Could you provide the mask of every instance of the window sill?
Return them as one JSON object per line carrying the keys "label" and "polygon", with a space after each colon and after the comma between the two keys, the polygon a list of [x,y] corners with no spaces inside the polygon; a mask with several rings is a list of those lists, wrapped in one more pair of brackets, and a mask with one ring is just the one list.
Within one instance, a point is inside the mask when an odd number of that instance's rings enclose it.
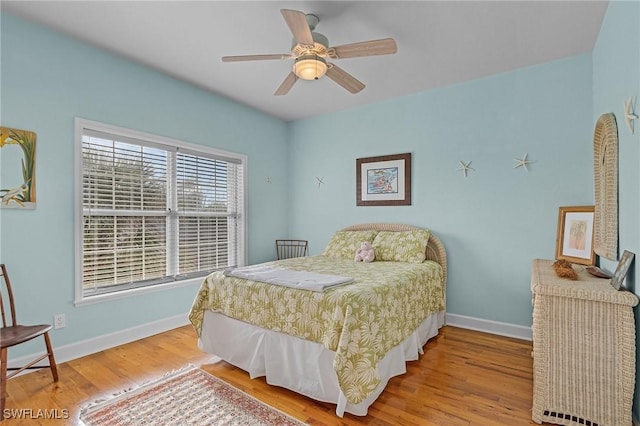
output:
{"label": "window sill", "polygon": [[104,294],[80,298],[74,301],[74,306],[82,306],[105,302],[121,299],[125,299],[145,294],[179,288],[195,285],[200,285],[205,277],[197,277],[168,283],[136,288],[135,289],[125,290]]}

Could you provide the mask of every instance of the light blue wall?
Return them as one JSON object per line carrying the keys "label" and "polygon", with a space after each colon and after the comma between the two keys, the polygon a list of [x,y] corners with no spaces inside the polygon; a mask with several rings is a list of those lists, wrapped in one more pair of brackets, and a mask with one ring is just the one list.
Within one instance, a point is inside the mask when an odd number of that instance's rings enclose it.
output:
{"label": "light blue wall", "polygon": [[[638,221],[639,207],[640,175],[638,169],[640,126],[636,120],[636,134],[631,134],[624,121],[624,102],[631,96],[640,96],[640,2],[614,1],[609,5],[593,54],[593,123],[603,114],[610,112],[615,114],[618,126],[619,154],[619,251],[628,250],[639,254],[640,238],[640,230]],[[603,266],[614,269],[618,262],[601,259]],[[627,284],[633,284],[634,273],[631,278]]]}
{"label": "light blue wall", "polygon": [[[632,137],[621,122],[623,101],[630,95],[640,96],[639,3],[614,1],[610,6],[593,55],[587,54],[342,112],[287,124],[7,14],[1,18],[0,116],[2,124],[38,132],[38,205],[35,211],[0,210],[0,261],[9,264],[20,302],[18,308],[23,318],[50,323],[54,313],[67,312],[69,327],[53,332],[54,346],[71,343],[186,312],[196,291],[193,287],[78,308],[73,307],[73,118],[77,116],[249,155],[249,263],[261,262],[273,256],[273,240],[284,235],[309,239],[311,255],[321,253],[334,230],[353,223],[387,221],[430,227],[441,237],[449,253],[448,309],[450,313],[526,326],[531,325],[530,259],[554,257],[558,206],[593,204],[592,137],[596,117],[611,110],[619,117],[620,143],[620,246],[640,254],[640,189],[638,168],[640,127]],[[409,152],[413,155],[413,205],[402,207],[355,207],[355,158]],[[533,161],[528,172],[512,167],[526,152]],[[457,170],[460,161],[473,161],[467,179]],[[628,283],[634,286],[637,268]],[[326,183],[317,187],[316,176]]]}
{"label": "light blue wall", "polygon": [[[613,112],[617,118],[619,147],[619,251],[628,250],[637,254],[634,268],[627,277],[625,286],[640,295],[638,283],[640,246],[640,176],[639,170],[640,150],[640,120],[635,120],[635,134],[631,134],[624,121],[624,102],[631,96],[636,96],[636,113],[639,109],[638,102],[640,95],[640,2],[613,1],[609,5],[593,54],[593,123],[604,113]],[[634,411],[636,418],[640,418],[640,369],[637,368],[636,387],[634,402]],[[618,262],[602,260],[602,264],[610,270],[614,269]],[[640,329],[639,311],[636,307],[636,329]],[[636,349],[637,365],[640,365],[640,351]]]}
{"label": "light blue wall", "polygon": [[[25,321],[50,323],[54,314],[66,312],[68,326],[52,332],[54,346],[76,342],[187,312],[194,298],[197,286],[153,293],[128,299],[74,308],[74,125],[75,116],[249,155],[249,245],[248,260],[253,263],[267,260],[274,255],[273,240],[286,234],[287,192],[283,184],[287,176],[287,127],[284,122],[203,91],[192,86],[5,13],[2,13],[1,31],[1,91],[2,125],[37,132],[37,208],[33,211],[3,210],[1,220],[1,261],[7,264],[15,289],[20,317]],[[274,184],[266,184],[266,176],[272,176]],[[22,352],[15,350],[11,356],[18,356]]]}
{"label": "light blue wall", "polygon": [[[591,56],[587,54],[449,87],[417,94],[357,109],[295,122],[290,126],[292,199],[291,234],[309,239],[311,254],[321,253],[334,230],[351,224],[366,222],[400,222],[431,228],[442,240],[447,249],[450,269],[447,293],[448,313],[526,326],[531,324],[530,264],[533,258],[554,258],[558,206],[591,204],[593,199],[592,145]],[[399,153],[412,152],[412,205],[396,207],[355,207],[355,158]],[[514,169],[514,158],[522,158],[526,152],[533,161],[528,172],[521,168]],[[458,171],[460,161],[472,161],[468,178]],[[314,183],[315,176],[325,178],[319,189]]]}

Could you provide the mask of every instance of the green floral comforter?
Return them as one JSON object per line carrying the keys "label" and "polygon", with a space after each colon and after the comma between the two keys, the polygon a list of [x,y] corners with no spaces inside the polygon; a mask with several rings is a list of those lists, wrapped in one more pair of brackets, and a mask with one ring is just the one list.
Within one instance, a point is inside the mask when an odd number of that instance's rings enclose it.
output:
{"label": "green floral comforter", "polygon": [[373,391],[380,381],[376,366],[389,350],[403,341],[429,315],[444,309],[444,289],[442,268],[437,263],[429,261],[423,263],[379,262],[365,263],[327,257],[321,255],[269,262],[268,265],[288,269],[354,277],[354,283],[328,289],[322,293],[290,288],[224,276],[221,270],[211,274],[203,282],[188,316],[200,336],[205,310],[211,310],[262,327],[316,342],[335,352],[334,366],[341,389],[350,403],[359,403]]}

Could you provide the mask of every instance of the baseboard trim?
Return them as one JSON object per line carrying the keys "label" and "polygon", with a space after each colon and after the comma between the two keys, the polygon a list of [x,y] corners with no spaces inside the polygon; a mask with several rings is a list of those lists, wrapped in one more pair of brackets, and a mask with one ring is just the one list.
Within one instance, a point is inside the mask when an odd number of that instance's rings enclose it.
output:
{"label": "baseboard trim", "polygon": [[[62,363],[124,344],[138,340],[176,328],[189,324],[188,314],[186,313],[99,336],[62,346],[54,347],[55,354],[57,363]],[[531,328],[517,325],[447,313],[446,318],[447,325],[527,340],[532,341]],[[37,356],[36,353],[8,360],[8,366],[13,367],[24,364]]]}
{"label": "baseboard trim", "polygon": [[532,339],[532,334],[531,327],[523,326],[483,319],[454,314],[446,313],[446,324],[457,327],[499,335],[531,341]]}
{"label": "baseboard trim", "polygon": [[[103,335],[61,346],[54,346],[53,350],[56,358],[56,363],[62,363],[124,344],[138,340],[176,328],[189,324],[188,314],[184,313],[179,315],[143,324],[115,332]],[[14,367],[25,364],[38,356],[38,352],[13,359],[9,359],[7,363],[8,367]]]}

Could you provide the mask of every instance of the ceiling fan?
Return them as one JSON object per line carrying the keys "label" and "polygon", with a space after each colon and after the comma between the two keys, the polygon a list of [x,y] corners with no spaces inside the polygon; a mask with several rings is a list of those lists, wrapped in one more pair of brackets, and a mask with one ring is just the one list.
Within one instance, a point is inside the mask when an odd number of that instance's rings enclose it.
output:
{"label": "ceiling fan", "polygon": [[326,58],[335,59],[391,54],[398,52],[394,39],[390,38],[360,42],[330,47],[328,40],[324,35],[313,31],[320,20],[317,16],[294,10],[280,9],[282,14],[294,37],[290,54],[277,54],[226,56],[222,57],[223,62],[234,62],[260,60],[282,60],[291,59],[295,60],[292,70],[273,95],[279,96],[287,94],[298,79],[311,80],[317,80],[326,74],[331,79],[354,95],[364,89],[365,85],[350,74],[327,60]]}

